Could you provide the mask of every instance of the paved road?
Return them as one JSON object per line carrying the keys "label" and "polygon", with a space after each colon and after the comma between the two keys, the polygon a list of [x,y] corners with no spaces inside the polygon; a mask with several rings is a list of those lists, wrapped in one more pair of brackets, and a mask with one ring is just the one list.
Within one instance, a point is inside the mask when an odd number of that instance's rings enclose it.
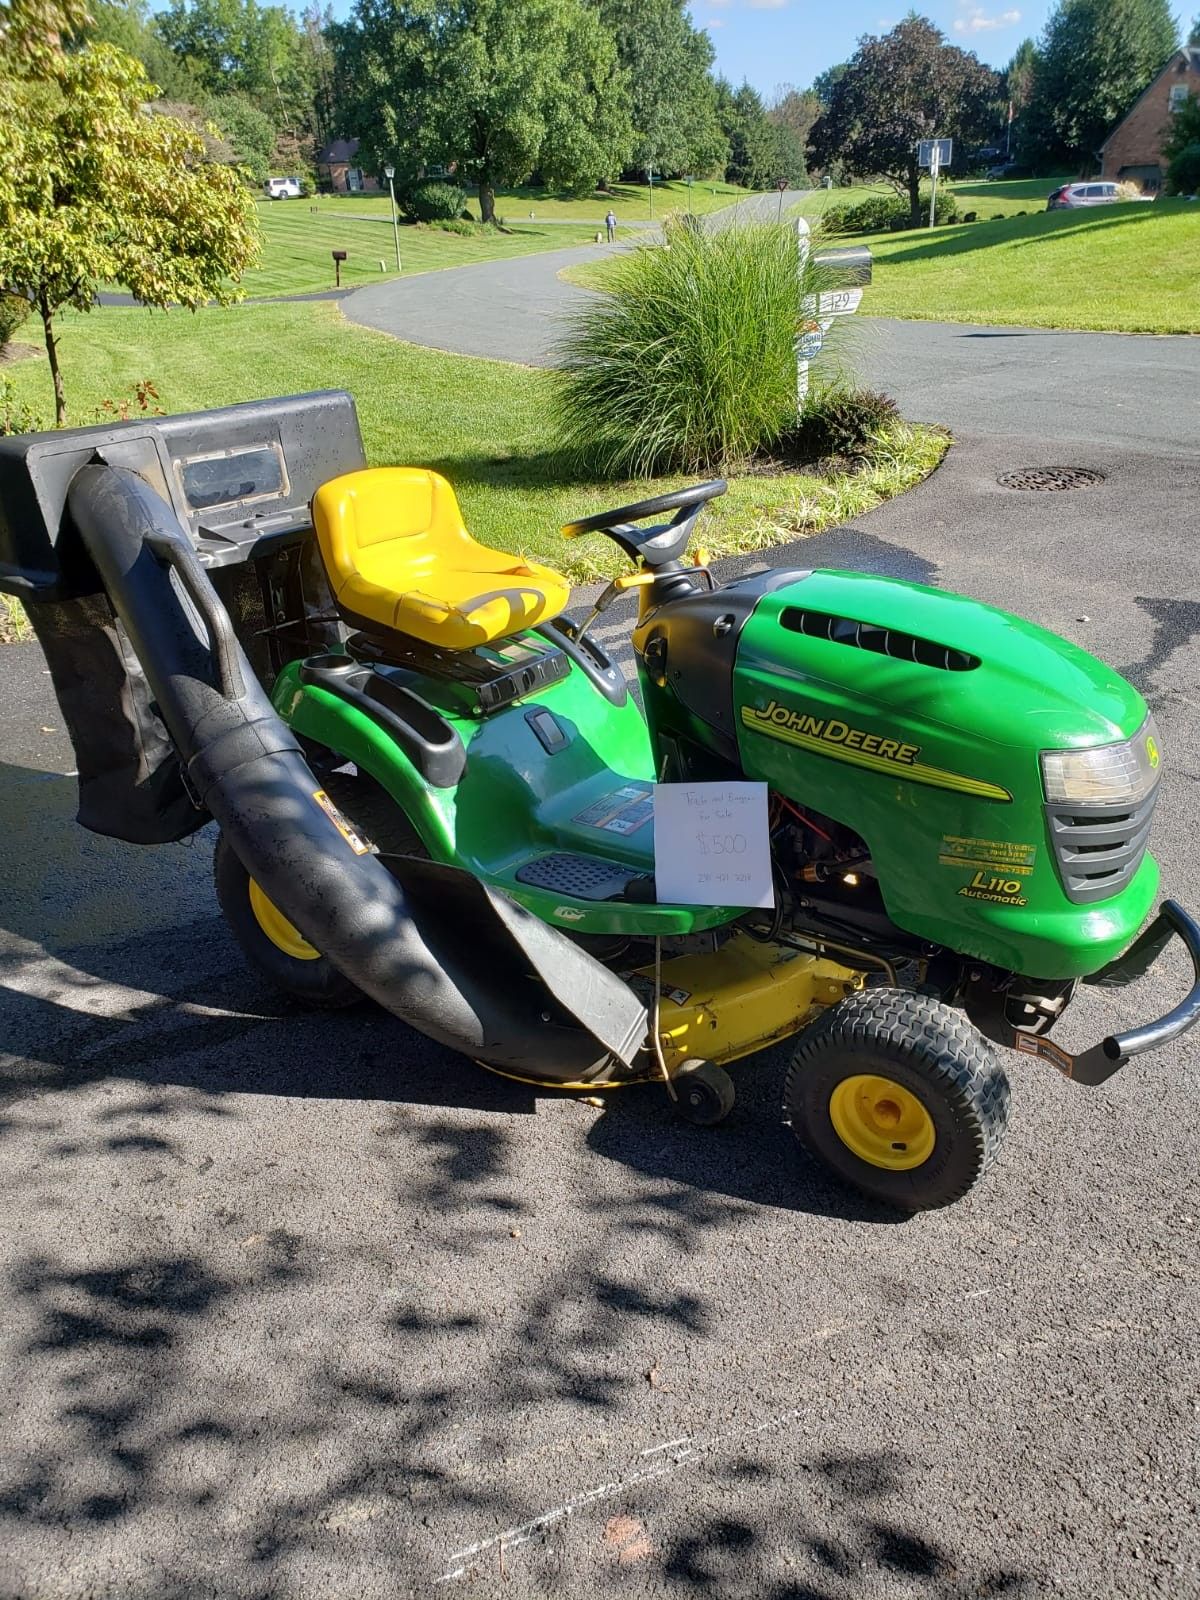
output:
{"label": "paved road", "polygon": [[[989,1596],[1197,1595],[1197,1045],[1187,1042],[1089,1094],[1034,1066],[1013,1064],[1014,1122],[1001,1163],[975,1197],[949,1212],[899,1222],[853,1200],[793,1152],[777,1111],[786,1050],[742,1069],[736,1118],[717,1132],[680,1129],[652,1090],[596,1107],[505,1084],[444,1053],[372,1009],[331,1017],[283,1009],[239,964],[208,890],[209,842],[148,852],[89,837],[72,825],[71,755],[35,647],[4,651],[0,706],[2,1139],[0,1526],[5,1600],[364,1597],[429,1594],[743,1596],[766,1600],[969,1600]],[[1156,842],[1172,891],[1200,905],[1197,853],[1199,567],[1188,496],[1197,460],[1113,453],[1104,487],[1056,497],[1001,492],[998,471],[1058,459],[1053,442],[965,439],[932,481],[901,502],[779,558],[843,562],[963,589],[1054,625],[1131,673],[1154,699],[1168,757]],[[1131,1013],[1088,993],[1068,1022],[1068,1044],[1107,1030]],[[1139,1019],[1171,999],[1186,975],[1177,960],[1126,1002]]]}
{"label": "paved road", "polygon": [[[974,1600],[989,1597],[1200,1595],[1196,1494],[1198,1427],[1195,1079],[1200,1043],[1186,1042],[1090,1093],[1015,1061],[1013,1129],[999,1165],[976,1196],[949,1212],[899,1222],[855,1201],[795,1154],[777,1116],[785,1049],[743,1067],[735,1119],[714,1132],[678,1128],[653,1090],[595,1107],[499,1082],[371,1010],[327,1017],[282,1008],[239,964],[209,890],[211,840],[149,852],[90,837],[74,826],[70,753],[37,649],[0,651],[0,922],[0,1276],[0,1540],[2,1600],[367,1597],[427,1594],[745,1596],[760,1600]],[[960,441],[933,480],[852,527],[777,553],[779,562],[845,564],[960,589],[1027,614],[1097,651],[1143,686],[1156,710],[1168,762],[1154,840],[1171,893],[1200,906],[1195,836],[1200,779],[1200,563],[1194,539],[1198,453],[1173,375],[1180,343],[912,328],[913,346],[891,343],[892,386],[955,423]],[[1084,993],[1066,1022],[1065,1042],[1076,1045],[1169,1004],[1188,976],[1175,958],[1126,998]],[[1068,458],[1108,472],[1102,487],[1061,495],[1016,494],[995,484],[1005,469],[1057,463]],[[916,371],[922,349],[937,340],[945,360]],[[628,624],[614,615],[603,636],[619,644]],[[991,405],[984,434],[964,420]]]}
{"label": "paved road", "polygon": [[[1086,334],[859,317],[839,324],[847,359],[863,382],[893,394],[907,416],[981,434],[1003,432],[1082,441],[1104,446],[1192,451],[1200,442],[1195,396],[1195,374],[1200,344],[1195,338]],[[604,256],[608,247],[586,247],[464,267],[408,280],[394,280],[354,292],[342,304],[347,317],[415,344],[538,365],[551,363],[569,312],[588,292],[558,277],[564,266]],[[746,204],[770,216],[776,197],[763,195]],[[789,192],[784,205],[803,197]]]}

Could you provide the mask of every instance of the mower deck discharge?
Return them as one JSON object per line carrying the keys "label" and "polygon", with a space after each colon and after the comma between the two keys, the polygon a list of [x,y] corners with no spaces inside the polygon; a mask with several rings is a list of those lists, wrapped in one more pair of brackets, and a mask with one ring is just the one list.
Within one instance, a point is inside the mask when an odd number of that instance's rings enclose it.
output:
{"label": "mower deck discharge", "polygon": [[[1158,868],[1146,849],[1162,763],[1157,733],[1142,696],[1100,661],[1040,628],[963,597],[858,573],[775,570],[720,586],[687,548],[698,516],[725,484],[712,482],[567,525],[567,536],[607,533],[631,560],[581,626],[562,617],[570,589],[553,569],[473,540],[447,481],[423,468],[368,468],[350,396],[332,391],[177,417],[0,440],[0,588],[26,601],[78,756],[81,824],[140,845],[176,841],[215,819],[217,899],[248,962],[292,997],[327,1007],[372,998],[414,1027],[491,1069],[548,1087],[590,1091],[658,1079],[688,1121],[716,1124],[734,1107],[730,1062],[797,1035],[783,1111],[802,1146],[864,1192],[905,1210],[946,1204],[965,1194],[995,1158],[1005,1131],[1010,1096],[997,1045],[1040,1058],[1080,1083],[1099,1084],[1135,1055],[1173,1040],[1200,1017],[1200,927],[1172,900],[1157,906]],[[768,909],[664,902],[656,893],[654,819],[658,785],[745,781],[766,785],[773,898]],[[1142,975],[1176,936],[1193,957],[1193,989],[1167,1016],[1072,1056],[1049,1036],[1080,982],[1115,986]],[[594,619],[631,588],[640,602],[633,638],[642,703],[590,632]]]}

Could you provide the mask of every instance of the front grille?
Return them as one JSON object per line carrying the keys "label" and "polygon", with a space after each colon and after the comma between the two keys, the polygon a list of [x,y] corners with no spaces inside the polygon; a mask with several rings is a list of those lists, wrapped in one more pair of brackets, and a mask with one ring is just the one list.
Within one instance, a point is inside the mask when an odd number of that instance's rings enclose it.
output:
{"label": "front grille", "polygon": [[1082,905],[1118,894],[1131,880],[1141,863],[1146,847],[1158,786],[1136,806],[1128,802],[1098,806],[1065,803],[1048,805],[1046,811],[1058,868],[1068,899]]}

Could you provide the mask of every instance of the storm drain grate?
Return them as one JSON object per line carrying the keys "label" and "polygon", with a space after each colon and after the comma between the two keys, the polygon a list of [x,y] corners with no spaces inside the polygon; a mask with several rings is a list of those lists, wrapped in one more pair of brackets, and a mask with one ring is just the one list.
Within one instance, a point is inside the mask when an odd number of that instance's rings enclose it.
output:
{"label": "storm drain grate", "polygon": [[997,480],[1000,486],[1008,489],[1047,492],[1056,492],[1090,487],[1103,483],[1106,477],[1104,473],[1094,469],[1079,468],[1049,467],[1021,469],[1000,475]]}

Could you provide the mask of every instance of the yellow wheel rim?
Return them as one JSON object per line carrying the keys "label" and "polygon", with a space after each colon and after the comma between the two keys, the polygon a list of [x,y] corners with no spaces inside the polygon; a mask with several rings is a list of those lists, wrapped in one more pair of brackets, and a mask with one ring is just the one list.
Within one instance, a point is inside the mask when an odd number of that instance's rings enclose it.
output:
{"label": "yellow wheel rim", "polygon": [[874,1075],[854,1075],[839,1082],[830,1096],[829,1118],[840,1140],[855,1155],[872,1166],[895,1171],[909,1171],[921,1165],[930,1157],[937,1139],[933,1121],[919,1098],[894,1080]]}
{"label": "yellow wheel rim", "polygon": [[294,959],[308,961],[320,959],[320,952],[310,944],[289,920],[283,915],[252,878],[249,881],[249,901],[257,923],[268,939],[281,951]]}

